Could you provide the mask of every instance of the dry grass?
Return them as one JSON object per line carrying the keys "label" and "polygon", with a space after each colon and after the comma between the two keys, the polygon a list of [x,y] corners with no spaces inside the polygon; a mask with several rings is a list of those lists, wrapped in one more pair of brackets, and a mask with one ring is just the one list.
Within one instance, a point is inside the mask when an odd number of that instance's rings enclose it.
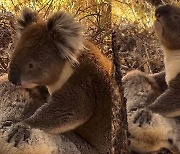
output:
{"label": "dry grass", "polygon": [[138,69],[144,72],[151,73],[155,73],[160,71],[164,69],[163,58],[163,53],[161,47],[157,38],[155,34],[152,30],[147,30],[140,28],[139,28],[137,24],[130,24],[126,25],[122,25],[124,26],[119,25],[115,25],[116,38],[117,46],[121,63],[123,75],[130,71],[134,69]]}
{"label": "dry grass", "polygon": [[0,75],[1,75],[7,72],[7,68],[9,61],[9,52],[11,49],[13,45],[13,41],[15,37],[16,32],[15,27],[15,22],[13,14],[12,14],[8,12],[2,12],[4,13],[0,13]]}

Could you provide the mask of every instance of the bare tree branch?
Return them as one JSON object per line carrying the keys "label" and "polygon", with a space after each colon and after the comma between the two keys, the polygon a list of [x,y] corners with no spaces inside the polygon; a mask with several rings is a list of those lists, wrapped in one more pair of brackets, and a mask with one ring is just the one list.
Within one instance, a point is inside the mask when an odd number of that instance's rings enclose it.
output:
{"label": "bare tree branch", "polygon": [[48,14],[49,10],[51,7],[54,0],[51,0],[51,1],[44,15],[45,18],[47,14]]}
{"label": "bare tree branch", "polygon": [[102,16],[98,13],[94,13],[86,15],[79,19],[79,21],[80,21],[85,18],[91,16]]}
{"label": "bare tree branch", "polygon": [[120,64],[118,50],[116,42],[117,37],[115,32],[113,32],[112,35],[112,47],[114,70],[114,81],[112,89],[113,90],[113,94],[112,98],[113,102],[113,106],[112,111],[113,111],[112,128],[112,154],[130,154],[129,147],[128,149],[128,144],[129,144],[127,135],[128,135],[127,119],[126,108],[126,100],[124,96],[122,81],[121,65]]}

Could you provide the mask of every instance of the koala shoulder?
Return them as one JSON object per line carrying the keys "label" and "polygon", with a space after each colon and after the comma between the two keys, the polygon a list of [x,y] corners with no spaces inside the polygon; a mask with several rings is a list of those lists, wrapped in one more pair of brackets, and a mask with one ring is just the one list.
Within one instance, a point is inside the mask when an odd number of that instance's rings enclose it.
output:
{"label": "koala shoulder", "polygon": [[85,50],[86,50],[81,58],[82,61],[88,61],[92,63],[96,66],[94,69],[100,69],[100,71],[105,72],[103,71],[107,72],[108,70],[108,74],[111,74],[112,72],[112,63],[106,56],[101,53],[96,45],[91,42],[87,40],[84,42]]}
{"label": "koala shoulder", "polygon": [[143,72],[138,70],[134,70],[129,72],[123,77],[122,82],[123,80],[123,84],[127,84],[131,85],[131,84],[135,85],[140,83],[141,81],[142,83],[146,82],[150,83],[155,84],[155,81],[152,76],[150,76]]}

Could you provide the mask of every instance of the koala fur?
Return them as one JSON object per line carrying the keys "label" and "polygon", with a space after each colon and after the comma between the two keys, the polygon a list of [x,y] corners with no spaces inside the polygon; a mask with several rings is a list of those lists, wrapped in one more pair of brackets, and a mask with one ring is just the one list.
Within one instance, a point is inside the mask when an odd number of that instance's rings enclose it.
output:
{"label": "koala fur", "polygon": [[180,8],[175,6],[169,5],[163,5],[165,6],[158,7],[155,12],[156,20],[154,23],[154,28],[157,35],[162,45],[164,53],[164,58],[166,77],[166,83],[168,84],[168,88],[163,94],[158,97],[154,103],[149,106],[147,106],[147,109],[151,110],[152,112],[160,114],[166,117],[172,117],[170,118],[178,117],[180,114],[180,109],[179,104],[180,98],[179,94],[180,92],[179,87],[180,79],[179,81],[180,66],[179,68],[180,60],[180,46],[178,42],[179,42],[180,38],[179,31],[180,33],[180,23],[179,25],[180,17]]}
{"label": "koala fur", "polygon": [[154,23],[154,28],[157,35],[162,45],[164,53],[165,73],[165,80],[168,86],[167,90],[165,91],[159,96],[157,98],[154,102],[149,105],[145,106],[135,117],[135,122],[138,123],[146,123],[148,117],[143,115],[156,114],[158,114],[164,117],[171,119],[171,121],[175,120],[177,124],[173,126],[173,130],[178,133],[176,133],[176,138],[172,139],[172,143],[177,146],[180,152],[180,143],[179,132],[180,132],[179,128],[180,117],[179,119],[180,113],[180,108],[179,104],[180,98],[180,94],[179,96],[180,91],[179,87],[180,83],[180,66],[179,68],[180,60],[180,47],[179,43],[180,37],[180,8],[176,6],[169,5],[165,5],[158,7],[155,12],[156,20]]}
{"label": "koala fur", "polygon": [[168,149],[175,154],[179,153],[177,148],[177,144],[171,143],[171,141],[177,141],[178,131],[179,124],[175,119],[167,118],[155,113],[151,113],[148,115],[152,118],[148,122],[140,126],[135,123],[134,120],[138,112],[143,108],[153,103],[158,96],[166,90],[167,86],[165,80],[165,72],[157,73],[152,75],[148,75],[140,71],[136,70],[128,73],[123,78],[124,94],[127,99],[127,109],[128,127],[130,135],[130,147],[134,152],[143,153],[148,153],[158,151],[164,148]]}
{"label": "koala fur", "polygon": [[64,134],[60,135],[56,135],[48,134],[38,129],[32,129],[31,135],[28,142],[23,142],[20,146],[16,147],[6,142],[7,136],[13,125],[13,123],[11,127],[2,127],[3,122],[11,120],[12,122],[20,121],[30,116],[42,105],[41,103],[47,100],[48,94],[43,88],[34,88],[27,91],[10,83],[7,78],[7,74],[0,78],[0,124],[1,122],[0,129],[0,153],[3,154],[68,154],[66,153],[79,154],[90,153],[94,154],[99,153],[94,149],[85,141],[77,135],[71,132]]}
{"label": "koala fur", "polygon": [[16,124],[9,135],[9,141],[14,140],[19,143],[21,139],[25,138],[25,132],[27,132],[29,128],[34,128],[42,130],[46,132],[55,134],[67,132],[72,130],[94,147],[101,153],[107,153],[110,151],[111,127],[111,107],[112,109],[111,92],[112,66],[111,61],[106,58],[93,44],[83,39],[82,30],[82,26],[70,15],[63,12],[56,12],[45,21],[38,17],[38,14],[26,8],[23,12],[19,22],[21,29],[21,34],[14,51],[12,57],[9,67],[8,77],[9,81],[24,88],[32,88],[41,85],[46,86],[50,94],[51,94],[50,101],[41,106],[32,116]]}

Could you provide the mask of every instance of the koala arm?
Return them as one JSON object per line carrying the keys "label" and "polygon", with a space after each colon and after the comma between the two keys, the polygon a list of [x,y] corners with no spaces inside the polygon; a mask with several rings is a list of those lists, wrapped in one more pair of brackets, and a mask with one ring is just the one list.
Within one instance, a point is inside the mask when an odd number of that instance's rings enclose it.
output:
{"label": "koala arm", "polygon": [[24,118],[28,118],[33,114],[34,114],[36,110],[44,104],[47,103],[48,99],[49,95],[50,96],[46,87],[44,86],[40,86],[30,89],[26,89],[26,92],[27,90],[29,94],[33,101],[30,101],[27,105],[22,114],[21,120],[26,119]]}
{"label": "koala arm", "polygon": [[174,91],[170,89],[167,89],[164,93],[159,96],[152,104],[146,107],[146,108],[150,110],[154,113],[157,113],[163,116],[168,117],[175,117],[180,116],[180,106],[179,101],[180,103],[180,98],[179,94],[178,94]]}
{"label": "koala arm", "polygon": [[38,128],[51,133],[60,133],[65,132],[71,130],[84,123],[90,118],[93,112],[93,101],[92,103],[93,98],[90,91],[86,90],[82,85],[77,85],[77,86],[70,88],[68,88],[69,90],[66,88],[59,90],[52,95],[52,100],[48,103],[47,103],[42,106],[29,118],[25,120],[24,119],[24,123],[29,125],[30,127],[34,128]]}
{"label": "koala arm", "polygon": [[180,94],[179,96],[180,90],[180,86],[179,88],[180,82],[180,72],[174,79],[170,81],[168,89],[157,98],[151,105],[150,105],[146,107],[152,111],[152,112],[160,114],[166,117],[175,117],[180,116]]}
{"label": "koala arm", "polygon": [[154,78],[157,84],[161,90],[161,92],[164,92],[167,88],[167,86],[165,78],[165,71],[161,71],[161,72],[150,75],[150,76]]}

